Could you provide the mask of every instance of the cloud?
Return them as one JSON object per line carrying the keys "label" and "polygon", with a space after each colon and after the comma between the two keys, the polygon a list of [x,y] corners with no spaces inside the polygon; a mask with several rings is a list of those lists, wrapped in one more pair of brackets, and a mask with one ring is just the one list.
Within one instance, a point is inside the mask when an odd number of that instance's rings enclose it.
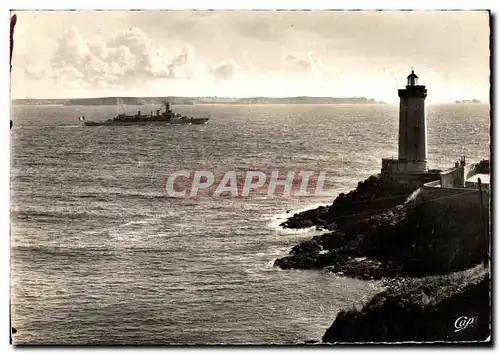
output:
{"label": "cloud", "polygon": [[273,41],[278,37],[278,33],[280,33],[283,31],[278,31],[274,29],[270,23],[257,20],[249,20],[245,21],[239,21],[234,24],[236,30],[245,36],[258,40],[269,41]]}
{"label": "cloud", "polygon": [[172,78],[192,78],[194,70],[193,61],[194,63],[194,51],[193,47],[189,45],[185,45],[181,52],[176,55],[170,62],[167,66],[168,68],[168,72],[167,77]]}
{"label": "cloud", "polygon": [[25,68],[26,75],[32,79],[48,78],[59,84],[66,84],[72,81],[72,87],[76,85],[98,87],[111,87],[122,86],[128,83],[155,78],[178,79],[190,79],[193,72],[194,52],[193,47],[187,44],[177,52],[172,52],[163,46],[155,46],[151,39],[140,29],[134,28],[118,33],[113,37],[106,40],[87,41],[79,33],[76,28],[70,28],[57,41],[57,46],[48,63],[42,67],[38,65]]}
{"label": "cloud", "polygon": [[290,68],[297,69],[301,71],[315,71],[321,68],[321,60],[317,54],[313,52],[306,53],[302,53],[290,52],[285,57],[285,61],[289,66]]}
{"label": "cloud", "polygon": [[164,46],[155,44],[141,29],[135,27],[115,34],[110,38],[103,40],[85,40],[80,34],[76,28],[69,28],[57,41],[56,47],[48,63],[26,66],[25,73],[28,78],[38,80],[47,79],[52,81],[57,87],[76,87],[115,88],[124,87],[155,79],[191,79],[197,74],[203,74],[199,69],[218,79],[228,80],[233,77],[239,66],[234,60],[224,60],[215,64],[203,63],[196,60],[194,54],[194,48],[188,44],[175,51],[169,50]]}
{"label": "cloud", "polygon": [[208,72],[215,77],[219,79],[226,80],[228,80],[232,78],[235,74],[239,67],[237,63],[231,60],[226,60],[218,63],[214,65],[208,65]]}
{"label": "cloud", "polygon": [[[440,83],[453,81],[461,87],[481,86],[487,99],[489,87],[489,25],[487,12],[471,11],[197,11],[19,11],[16,29],[16,41],[12,65],[23,70],[23,80],[13,84],[20,92],[32,86],[35,97],[52,91],[59,95],[66,95],[65,82],[72,84],[91,85],[88,95],[98,94],[97,87],[119,86],[115,93],[130,92],[144,93],[148,90],[177,92],[181,84],[186,86],[186,92],[198,90],[203,86],[217,94],[223,85],[212,85],[211,79],[223,81],[229,87],[237,78],[236,89],[245,78],[265,83],[283,76],[299,80],[316,76],[329,78],[332,86],[364,72],[360,81],[376,85],[380,80],[393,82],[393,77],[404,77],[409,67],[413,65],[426,84],[432,79]],[[358,85],[354,88],[361,96],[367,85]],[[62,29],[68,29],[75,26],[57,41]],[[266,84],[254,84],[255,89],[263,89]],[[101,38],[89,38],[90,34],[95,34]],[[235,61],[240,67],[226,63]],[[113,33],[116,28],[125,30]],[[329,86],[325,92],[333,92]]]}

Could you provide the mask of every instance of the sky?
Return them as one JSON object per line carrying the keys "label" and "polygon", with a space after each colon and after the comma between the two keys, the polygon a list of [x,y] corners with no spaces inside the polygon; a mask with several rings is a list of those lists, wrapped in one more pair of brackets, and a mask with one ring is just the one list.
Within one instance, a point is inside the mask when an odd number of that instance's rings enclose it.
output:
{"label": "sky", "polygon": [[489,14],[484,11],[199,11],[17,11],[11,79],[11,98],[64,98],[118,96],[162,96],[277,97],[296,96],[365,97],[390,102],[398,102],[397,89],[406,86],[406,77],[413,67],[420,81],[428,90],[428,102],[446,102],[474,98],[489,101]]}

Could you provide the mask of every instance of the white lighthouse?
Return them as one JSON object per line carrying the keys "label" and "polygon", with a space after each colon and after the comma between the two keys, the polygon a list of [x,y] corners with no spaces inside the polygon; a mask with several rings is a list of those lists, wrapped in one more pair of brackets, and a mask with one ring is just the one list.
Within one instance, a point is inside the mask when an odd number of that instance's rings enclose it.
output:
{"label": "white lighthouse", "polygon": [[399,123],[398,158],[386,158],[382,160],[382,173],[403,175],[427,173],[427,127],[426,120],[425,99],[427,95],[427,91],[426,87],[422,85],[418,85],[418,77],[413,70],[407,78],[407,83],[406,88],[397,90],[400,98]]}

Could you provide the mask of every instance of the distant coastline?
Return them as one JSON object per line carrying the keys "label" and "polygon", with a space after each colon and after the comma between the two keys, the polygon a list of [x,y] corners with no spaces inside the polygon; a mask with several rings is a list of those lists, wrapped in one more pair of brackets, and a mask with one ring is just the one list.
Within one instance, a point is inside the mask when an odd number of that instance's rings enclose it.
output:
{"label": "distant coastline", "polygon": [[474,99],[470,100],[456,100],[455,103],[458,104],[476,104],[483,103],[479,100],[477,99]]}
{"label": "distant coastline", "polygon": [[90,105],[94,106],[99,105],[113,106],[118,105],[151,105],[161,104],[166,100],[175,105],[217,104],[387,104],[384,102],[364,97],[313,97],[305,96],[276,98],[270,97],[229,98],[225,97],[178,97],[166,96],[164,97],[110,97],[88,98],[60,99],[12,99],[12,105],[63,105],[67,106],[80,105]]}

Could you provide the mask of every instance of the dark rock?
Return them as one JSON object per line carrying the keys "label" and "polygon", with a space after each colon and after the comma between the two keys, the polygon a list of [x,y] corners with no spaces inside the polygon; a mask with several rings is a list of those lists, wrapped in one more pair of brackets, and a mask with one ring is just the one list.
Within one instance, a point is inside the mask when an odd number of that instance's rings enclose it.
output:
{"label": "dark rock", "polygon": [[[445,340],[449,341],[480,340],[485,340],[490,333],[490,297],[489,293],[490,285],[489,275],[481,266],[466,271],[443,276],[422,278],[389,287],[389,289],[375,296],[360,310],[343,311],[338,314],[332,325],[326,332],[322,338],[323,342],[375,342],[428,341]],[[475,325],[460,331],[456,331],[455,321],[462,316],[475,319]]]}
{"label": "dark rock", "polygon": [[[484,258],[485,240],[479,231],[483,226],[475,204],[459,203],[441,203],[417,194],[409,203],[404,202],[412,190],[384,178],[373,176],[358,185],[358,189],[339,196],[330,207],[322,207],[294,215],[283,224],[297,228],[315,226],[319,228],[329,228],[334,231],[317,236],[294,247],[291,252],[295,258],[275,263],[283,268],[302,268],[306,269],[330,267],[334,272],[361,279],[380,279],[384,277],[419,277],[463,270],[480,263]],[[350,217],[360,208],[366,208],[361,215]],[[358,257],[368,258],[360,262],[352,260]],[[383,198],[396,192],[395,198],[391,197]],[[337,216],[347,212],[343,219]],[[392,207],[384,208],[395,203]]]}
{"label": "dark rock", "polygon": [[313,254],[313,255],[317,254],[323,249],[320,243],[313,239],[314,240],[310,240],[304,241],[299,244],[295,246],[291,249],[290,254],[294,255],[301,254],[301,255],[308,254]]}
{"label": "dark rock", "polygon": [[339,253],[334,250],[332,250],[323,254],[319,254],[316,260],[316,268],[320,269],[329,266],[333,266],[335,270],[340,269],[348,262],[349,258],[348,256]]}
{"label": "dark rock", "polygon": [[316,257],[310,256],[295,255],[293,256],[289,256],[277,259],[274,263],[274,266],[277,266],[283,269],[311,269],[316,268],[315,265],[316,261]]}
{"label": "dark rock", "polygon": [[[476,206],[465,203],[440,203],[417,194],[411,201],[406,202],[407,197],[414,191],[410,188],[396,183],[384,177],[373,176],[358,184],[357,189],[346,194],[341,193],[328,208],[323,207],[296,214],[281,225],[287,227],[300,228],[313,226],[333,231],[319,235],[292,248],[291,255],[275,261],[275,265],[285,269],[321,269],[341,275],[366,280],[376,280],[383,279],[388,289],[376,295],[361,309],[341,312],[322,338],[324,342],[430,341],[441,340],[484,340],[489,333],[490,325],[489,278],[487,272],[478,270],[480,266],[469,270],[484,259],[485,239],[479,231],[483,225]],[[461,315],[475,318],[477,323],[473,328],[455,332],[454,323]],[[476,170],[489,171],[489,163],[481,162]],[[451,275],[431,276],[457,271]]]}

